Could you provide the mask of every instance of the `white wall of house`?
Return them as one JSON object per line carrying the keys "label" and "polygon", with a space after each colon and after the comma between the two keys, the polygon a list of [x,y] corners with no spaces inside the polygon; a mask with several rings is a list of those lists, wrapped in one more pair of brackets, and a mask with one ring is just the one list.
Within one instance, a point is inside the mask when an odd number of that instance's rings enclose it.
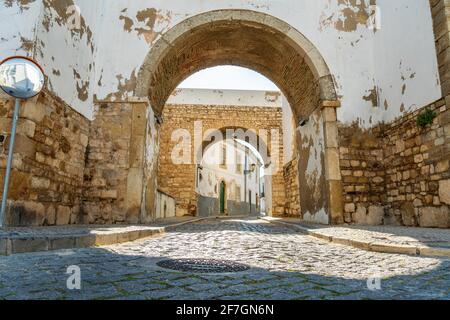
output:
{"label": "white wall of house", "polygon": [[243,90],[224,90],[202,89],[192,89],[180,88],[175,90],[169,98],[167,103],[174,105],[218,105],[242,107],[251,106],[280,108],[282,104],[282,96],[281,92],[271,91]]}
{"label": "white wall of house", "polygon": [[[198,194],[204,197],[213,198],[219,198],[220,194],[220,185],[223,180],[226,186],[226,200],[238,203],[249,203],[249,190],[251,193],[251,204],[256,205],[257,198],[260,194],[260,169],[262,164],[258,157],[251,151],[247,152],[246,147],[240,143],[235,141],[225,140],[226,141],[216,143],[207,149],[203,157],[201,168],[198,172],[196,189]],[[244,170],[248,170],[252,164],[256,165],[255,171],[249,174],[244,174]],[[225,149],[227,154],[226,159],[222,159],[222,154]],[[245,167],[246,152],[247,156],[247,167]],[[223,160],[226,160],[226,165],[223,165]]]}
{"label": "white wall of house", "polygon": [[[372,0],[343,1],[339,0],[235,0],[217,0],[213,1],[195,0],[95,0],[48,1],[40,0],[23,1],[1,1],[0,6],[0,59],[19,54],[34,57],[44,68],[47,74],[50,88],[75,109],[91,119],[95,116],[93,112],[93,101],[125,98],[132,95],[138,72],[146,56],[159,36],[183,20],[198,14],[219,9],[248,9],[272,15],[286,22],[304,34],[318,49],[327,63],[334,77],[342,105],[338,112],[338,119],[345,123],[359,122],[364,128],[399,117],[405,112],[418,108],[440,97],[440,88],[431,17],[428,0],[376,0],[381,16],[381,28],[375,32],[357,20],[361,11],[368,11]],[[152,8],[156,9],[154,26],[148,19],[141,19],[139,14]],[[67,9],[67,5],[77,5],[81,14],[79,28],[74,29],[74,8]]]}
{"label": "white wall of house", "polygon": [[176,217],[176,200],[172,197],[158,190],[157,194],[156,205],[156,211],[155,218],[158,219],[165,219],[172,218]]}
{"label": "white wall of house", "polygon": [[283,132],[283,143],[284,161],[284,165],[290,162],[294,157],[295,131],[297,130],[297,126],[294,121],[294,116],[291,108],[287,100],[283,95],[282,100],[282,108],[283,116],[282,120]]}

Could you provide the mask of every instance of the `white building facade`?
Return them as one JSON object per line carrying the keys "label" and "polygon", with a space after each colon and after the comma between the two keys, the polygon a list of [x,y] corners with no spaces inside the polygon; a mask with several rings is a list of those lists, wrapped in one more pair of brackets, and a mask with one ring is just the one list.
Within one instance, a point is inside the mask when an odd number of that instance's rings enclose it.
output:
{"label": "white building facade", "polygon": [[262,180],[261,173],[263,166],[262,162],[255,152],[238,140],[225,140],[212,145],[205,153],[201,164],[197,170],[197,185],[196,189],[198,196],[198,213],[201,215],[222,215],[235,216],[256,215],[260,213],[261,209],[261,186]]}

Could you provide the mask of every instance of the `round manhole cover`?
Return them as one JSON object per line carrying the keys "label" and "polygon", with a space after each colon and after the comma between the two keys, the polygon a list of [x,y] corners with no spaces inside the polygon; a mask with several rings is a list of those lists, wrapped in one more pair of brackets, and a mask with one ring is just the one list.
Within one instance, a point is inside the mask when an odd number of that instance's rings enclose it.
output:
{"label": "round manhole cover", "polygon": [[246,265],[241,264],[234,262],[221,260],[201,259],[172,259],[170,260],[164,260],[157,263],[158,266],[167,269],[186,272],[205,273],[220,273],[241,272],[251,269]]}

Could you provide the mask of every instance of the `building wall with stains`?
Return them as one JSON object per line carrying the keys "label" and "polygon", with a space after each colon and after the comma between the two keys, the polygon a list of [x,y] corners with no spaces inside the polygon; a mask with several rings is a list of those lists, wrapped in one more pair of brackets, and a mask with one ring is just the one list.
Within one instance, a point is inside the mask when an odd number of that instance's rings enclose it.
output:
{"label": "building wall with stains", "polygon": [[[377,109],[383,113],[382,121],[389,123],[401,116],[406,115],[432,102],[441,97],[439,73],[437,65],[436,51],[432,49],[434,42],[432,18],[429,1],[389,0],[377,0],[377,4],[381,9],[381,30],[376,32],[374,36],[374,65],[377,93]],[[378,121],[372,121],[373,125]]]}
{"label": "building wall with stains", "polygon": [[[345,132],[375,128],[384,122],[396,125],[395,119],[407,116],[442,97],[429,0],[303,0],[299,1],[283,0],[219,0],[215,1],[183,0],[164,1],[160,0],[0,0],[0,59],[13,55],[25,55],[35,58],[46,71],[48,92],[55,99],[54,108],[61,104],[78,112],[80,122],[90,123],[90,136],[85,155],[79,158],[86,159],[84,171],[83,204],[80,209],[74,203],[75,210],[80,210],[82,222],[100,223],[145,222],[150,220],[156,210],[158,155],[160,146],[159,125],[148,100],[134,98],[139,71],[148,54],[162,34],[186,19],[198,14],[220,9],[243,9],[256,11],[279,18],[306,36],[320,52],[331,71],[341,105],[337,110],[337,119],[341,124],[341,142],[346,140]],[[295,158],[298,162],[301,208],[303,219],[326,223],[332,210],[325,205],[333,193],[324,187],[327,180],[338,181],[348,168],[345,161],[350,159],[351,177],[344,178],[344,187],[349,189],[361,180],[359,167],[352,168],[351,158],[366,156],[358,164],[371,162],[381,149],[370,150],[362,143],[345,153],[346,143],[334,159],[330,149],[339,147],[326,145],[331,141],[327,137],[335,123],[323,119],[324,115],[318,108],[304,127],[296,131],[296,137],[286,137],[282,148],[289,149],[285,163]],[[375,168],[368,173],[376,182],[362,183],[370,190],[376,188],[379,198],[364,202],[365,211],[351,206],[362,202],[345,191],[347,220],[354,221],[353,214],[365,217],[361,212],[378,217],[386,213],[381,207],[404,186],[393,183],[388,185],[382,180],[391,170],[387,166],[384,173]],[[266,201],[276,214],[284,214],[285,194],[283,174],[278,174],[273,179],[273,193]],[[431,207],[429,195],[435,197],[449,186],[444,174],[437,191],[435,182],[429,182],[428,197],[421,201]],[[447,146],[447,124],[439,122],[435,127],[438,142]],[[342,172],[325,172],[332,159],[339,161],[340,155]],[[280,97],[265,96],[262,100],[255,96],[248,96],[242,101],[260,101],[264,104]],[[446,162],[446,149],[435,158],[436,163]],[[285,123],[297,126],[287,115]],[[61,214],[66,222],[68,210],[64,209]],[[64,190],[54,192],[58,196],[66,194]],[[259,117],[265,113],[256,107]],[[184,106],[193,113],[193,106]],[[392,210],[399,210],[396,203]],[[372,20],[374,11],[378,17]]]}
{"label": "building wall with stains", "polygon": [[1,27],[0,44],[0,60],[10,56],[20,55],[33,56],[35,55],[35,39],[42,9],[42,1],[18,1],[8,0],[0,2],[0,23]]}
{"label": "building wall with stains", "polygon": [[[200,216],[220,214],[220,210],[215,212],[205,211],[201,210],[210,206],[213,208],[220,208],[219,204],[220,198],[220,186],[223,181],[225,184],[225,213],[228,215],[244,215],[251,213],[258,213],[254,210],[260,202],[260,172],[262,164],[256,155],[251,151],[247,151],[246,147],[238,142],[228,140],[212,145],[205,153],[202,161],[201,168],[197,171],[196,190],[198,197],[198,213]],[[224,152],[224,144],[227,155],[225,159],[226,163],[222,166],[222,152]],[[253,164],[256,166],[254,171],[248,174],[243,170],[249,170]],[[251,192],[251,199],[249,199],[249,192]]]}
{"label": "building wall with stains", "polygon": [[302,218],[306,221],[328,224],[330,220],[327,204],[326,175],[325,169],[325,140],[323,118],[319,109],[312,116],[313,119],[297,130],[297,143],[299,147],[298,154],[294,157],[298,159],[298,170],[300,190],[301,212]]}
{"label": "building wall with stains", "polygon": [[[418,108],[439,98],[440,90],[430,9],[428,0],[409,1],[369,0],[264,1],[260,0],[237,1],[223,0],[215,1],[185,0],[169,1],[148,0],[118,1],[96,0],[3,0],[0,4],[0,14],[6,18],[0,21],[0,30],[8,30],[2,37],[0,44],[0,59],[15,53],[32,56],[42,64],[48,76],[51,89],[67,103],[90,119],[94,118],[93,100],[119,100],[132,95],[136,84],[137,74],[146,56],[160,35],[185,19],[197,14],[218,9],[246,9],[266,13],[285,21],[305,35],[319,49],[333,74],[342,104],[338,114],[339,120],[345,123],[359,122],[362,127],[369,127],[383,121],[390,121],[408,111]],[[380,30],[370,29],[373,4],[379,6]],[[78,9],[81,15],[77,18]]]}

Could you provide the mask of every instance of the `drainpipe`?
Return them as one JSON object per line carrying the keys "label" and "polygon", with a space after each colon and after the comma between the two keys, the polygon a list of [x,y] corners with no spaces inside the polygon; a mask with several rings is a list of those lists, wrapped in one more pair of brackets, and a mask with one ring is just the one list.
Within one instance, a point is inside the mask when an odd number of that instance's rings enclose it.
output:
{"label": "drainpipe", "polygon": [[248,163],[248,149],[249,148],[245,147],[245,155],[244,172],[244,186],[245,196],[244,201],[245,199],[245,203],[247,203],[247,197],[248,193],[247,186],[247,181]]}

